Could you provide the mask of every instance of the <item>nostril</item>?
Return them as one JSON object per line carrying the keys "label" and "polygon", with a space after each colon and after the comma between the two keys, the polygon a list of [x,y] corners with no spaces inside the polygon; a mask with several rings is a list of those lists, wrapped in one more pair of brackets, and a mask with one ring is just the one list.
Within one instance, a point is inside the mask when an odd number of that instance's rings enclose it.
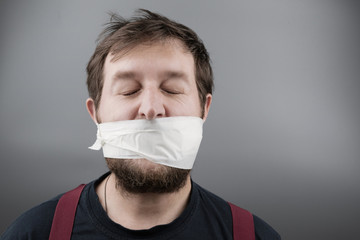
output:
{"label": "nostril", "polygon": [[157,118],[160,118],[165,116],[165,114],[163,113],[158,113],[157,116]]}

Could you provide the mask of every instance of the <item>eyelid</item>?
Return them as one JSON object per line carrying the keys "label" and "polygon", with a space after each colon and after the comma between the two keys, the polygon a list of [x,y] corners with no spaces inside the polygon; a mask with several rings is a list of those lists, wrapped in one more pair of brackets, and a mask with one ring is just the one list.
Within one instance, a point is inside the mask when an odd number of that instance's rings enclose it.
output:
{"label": "eyelid", "polygon": [[133,90],[127,91],[123,93],[121,93],[121,95],[126,96],[130,96],[135,94],[139,92],[141,90],[139,89],[135,89]]}
{"label": "eyelid", "polygon": [[176,90],[165,88],[164,88],[161,90],[169,94],[175,94],[173,95],[177,94],[181,94],[183,92]]}
{"label": "eyelid", "polygon": [[180,80],[176,78],[172,78],[165,81],[161,84],[161,90],[168,94],[174,95],[178,94],[182,94],[185,93],[186,85],[184,82],[185,81],[178,81]]}

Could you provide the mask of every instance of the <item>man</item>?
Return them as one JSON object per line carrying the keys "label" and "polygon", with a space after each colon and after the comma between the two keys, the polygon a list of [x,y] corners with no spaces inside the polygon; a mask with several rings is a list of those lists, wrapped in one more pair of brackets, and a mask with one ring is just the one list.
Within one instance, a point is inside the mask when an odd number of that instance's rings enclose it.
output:
{"label": "man", "polygon": [[[237,216],[227,202],[202,188],[191,180],[190,174],[202,136],[202,123],[206,120],[212,100],[213,77],[208,54],[202,42],[192,30],[155,13],[141,9],[138,17],[126,20],[114,15],[102,34],[96,49],[87,66],[87,84],[90,97],[85,104],[91,117],[98,127],[97,140],[91,148],[97,150],[102,149],[110,172],[85,186],[76,205],[76,212],[72,218],[64,222],[74,222],[70,230],[71,239],[233,239],[233,233],[244,226],[235,224],[238,219],[232,217]],[[53,233],[55,228],[62,228],[62,224],[55,220],[58,216],[69,212],[66,208],[59,208],[61,195],[26,212],[13,223],[3,235],[1,239],[46,239],[56,234],[60,240],[64,231]],[[258,217],[251,216],[251,225],[245,231],[254,231],[252,239],[280,239],[279,235],[268,225]]]}

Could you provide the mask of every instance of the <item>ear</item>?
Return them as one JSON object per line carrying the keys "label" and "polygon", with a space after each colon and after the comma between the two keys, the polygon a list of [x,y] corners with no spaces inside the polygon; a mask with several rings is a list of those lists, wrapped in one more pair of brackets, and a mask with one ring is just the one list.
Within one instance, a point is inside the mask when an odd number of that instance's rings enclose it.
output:
{"label": "ear", "polygon": [[212,94],[208,93],[206,96],[206,100],[204,106],[204,113],[203,117],[204,123],[207,118],[209,111],[212,100]]}
{"label": "ear", "polygon": [[89,114],[94,122],[97,123],[96,114],[96,110],[94,100],[92,98],[88,98],[86,101],[86,107]]}

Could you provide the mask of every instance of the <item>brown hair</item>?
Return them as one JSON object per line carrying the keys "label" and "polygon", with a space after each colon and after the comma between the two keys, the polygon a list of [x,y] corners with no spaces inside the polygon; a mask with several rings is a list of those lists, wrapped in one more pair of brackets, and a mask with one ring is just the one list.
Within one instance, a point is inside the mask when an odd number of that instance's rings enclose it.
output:
{"label": "brown hair", "polygon": [[203,110],[206,99],[206,95],[213,92],[213,75],[209,55],[203,43],[194,31],[187,27],[171,20],[161,15],[142,9],[135,11],[139,15],[127,20],[116,14],[111,14],[110,22],[106,24],[107,26],[99,36],[97,46],[87,66],[87,84],[89,95],[94,101],[96,110],[100,102],[103,85],[103,74],[105,59],[109,53],[118,54],[121,52],[128,51],[140,44],[145,43],[152,43],[167,40],[176,39],[181,41],[186,49],[192,54],[195,64],[195,77],[201,105]]}

